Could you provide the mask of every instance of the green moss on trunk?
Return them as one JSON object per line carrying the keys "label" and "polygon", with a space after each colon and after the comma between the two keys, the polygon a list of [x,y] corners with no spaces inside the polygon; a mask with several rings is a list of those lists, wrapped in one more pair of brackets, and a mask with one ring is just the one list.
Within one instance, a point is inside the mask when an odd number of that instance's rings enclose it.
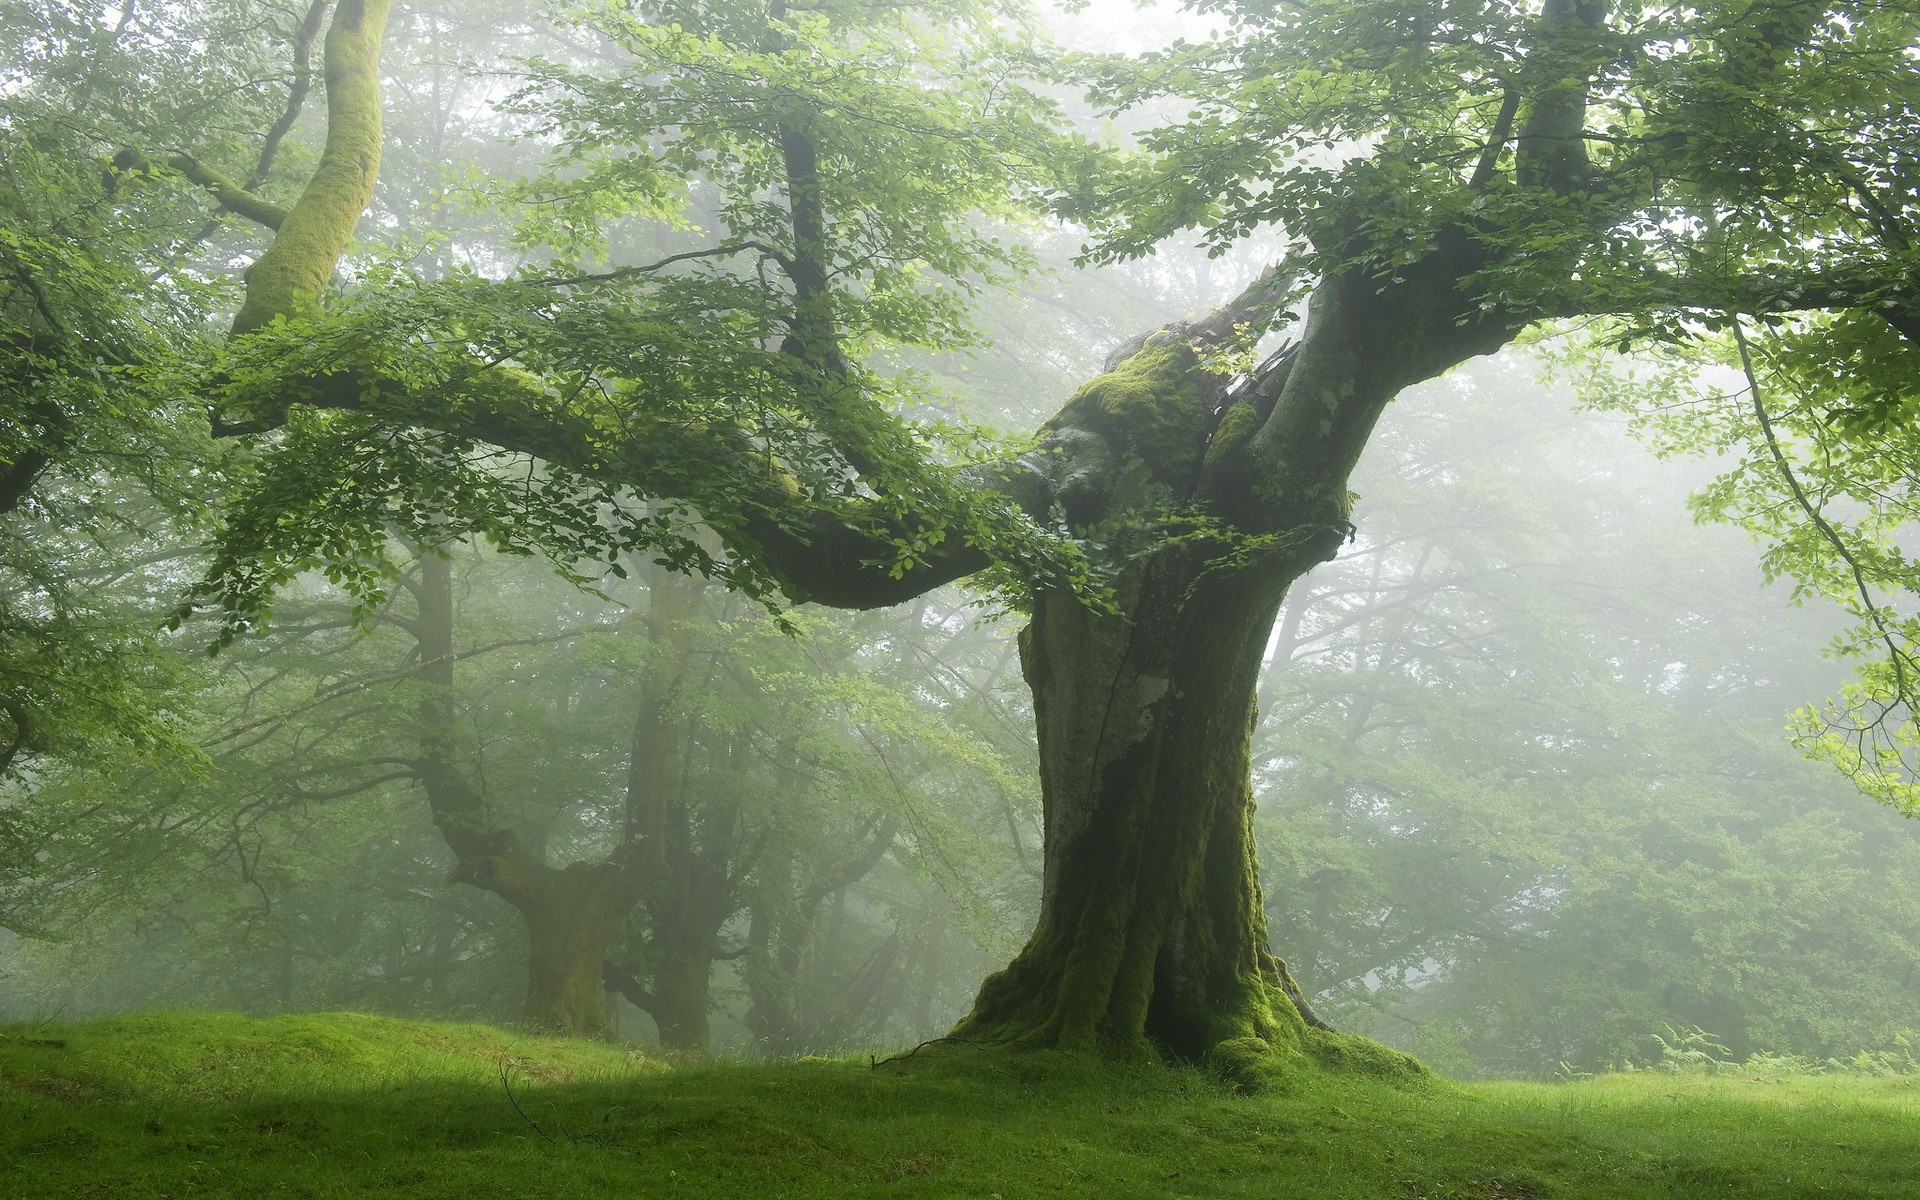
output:
{"label": "green moss on trunk", "polygon": [[[1145,349],[1078,393],[1050,426],[1065,445],[1098,437],[1104,452],[1144,466],[1110,470],[1101,534],[1121,555],[1112,612],[1094,611],[1066,592],[1043,594],[1021,642],[1023,668],[1035,698],[1046,828],[1042,910],[1036,930],[1014,962],[987,980],[958,1035],[996,1043],[1127,1056],[1153,1053],[1211,1065],[1243,1086],[1256,1086],[1322,1059],[1346,1057],[1417,1073],[1412,1059],[1308,1025],[1283,964],[1269,952],[1251,825],[1250,751],[1260,657],[1287,586],[1328,553],[1327,537],[1267,537],[1258,551],[1200,539],[1169,540],[1152,529],[1158,515],[1200,487],[1245,490],[1237,464],[1257,421],[1251,408],[1229,409],[1209,444],[1207,407],[1219,390],[1185,344],[1150,339]],[[1270,524],[1241,531],[1266,535],[1304,525],[1283,509],[1265,513]],[[1209,515],[1250,512],[1241,495],[1225,495]]]}
{"label": "green moss on trunk", "polygon": [[272,245],[245,272],[246,295],[231,329],[237,335],[261,328],[278,317],[295,317],[314,310],[373,192],[381,155],[382,117],[378,75],[381,42],[388,17],[389,0],[340,0],[324,42],[324,75],[327,91],[327,131],[322,157],[296,203],[282,216]]}
{"label": "green moss on trunk", "polygon": [[1198,366],[1198,355],[1189,343],[1158,334],[1143,349],[1083,386],[1042,429],[1043,434],[1069,429],[1092,433],[1107,440],[1116,451],[1145,463],[1157,483],[1184,493],[1198,469],[1207,443],[1208,397],[1221,380]]}

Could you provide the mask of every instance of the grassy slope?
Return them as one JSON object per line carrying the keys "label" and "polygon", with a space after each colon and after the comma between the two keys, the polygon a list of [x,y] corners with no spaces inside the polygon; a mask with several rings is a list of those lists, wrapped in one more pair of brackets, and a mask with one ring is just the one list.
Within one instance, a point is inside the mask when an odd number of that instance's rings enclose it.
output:
{"label": "grassy slope", "polygon": [[[1290,1096],[1232,1097],[1195,1072],[1112,1068],[1051,1057],[1008,1059],[964,1051],[873,1071],[860,1062],[666,1068],[601,1044],[524,1037],[489,1028],[341,1014],[256,1020],[228,1015],[160,1014],[58,1027],[0,1027],[0,1197],[207,1197],[996,1197],[1435,1197],[1920,1196],[1920,1084],[1912,1079],[1817,1078],[1781,1083],[1639,1074],[1565,1086],[1432,1084],[1407,1091],[1366,1079],[1304,1079]],[[501,1062],[511,1065],[512,1096],[541,1133],[516,1112],[501,1084]]]}

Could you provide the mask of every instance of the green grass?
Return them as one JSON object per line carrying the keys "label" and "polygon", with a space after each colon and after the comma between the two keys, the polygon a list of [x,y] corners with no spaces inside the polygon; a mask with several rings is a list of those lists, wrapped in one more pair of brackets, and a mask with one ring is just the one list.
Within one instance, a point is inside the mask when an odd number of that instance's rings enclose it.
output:
{"label": "green grass", "polygon": [[1402,1088],[1366,1078],[1306,1077],[1284,1095],[1234,1096],[1196,1071],[1116,1067],[1049,1056],[1005,1057],[961,1049],[871,1071],[863,1061],[669,1067],[603,1044],[519,1036],[487,1027],[337,1014],[259,1020],[228,1015],[155,1014],[61,1026],[0,1027],[0,1197],[198,1198],[203,1197],[969,1197],[973,1198],[1348,1197],[1920,1197],[1920,1081],[1829,1075],[1758,1083],[1742,1077],[1636,1074],[1561,1085],[1432,1083]]}

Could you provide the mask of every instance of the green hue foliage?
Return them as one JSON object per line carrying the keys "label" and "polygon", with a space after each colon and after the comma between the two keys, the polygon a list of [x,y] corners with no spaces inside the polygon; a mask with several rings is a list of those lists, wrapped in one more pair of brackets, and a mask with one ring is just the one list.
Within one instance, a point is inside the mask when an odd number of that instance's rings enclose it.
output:
{"label": "green hue foliage", "polygon": [[1664,457],[1707,456],[1733,461],[1690,499],[1698,518],[1736,525],[1762,544],[1761,564],[1769,579],[1792,579],[1794,601],[1840,605],[1854,621],[1828,648],[1833,656],[1855,664],[1856,676],[1823,701],[1805,706],[1794,719],[1794,739],[1812,757],[1832,764],[1865,793],[1910,816],[1920,815],[1915,697],[1920,696],[1920,617],[1910,603],[1920,572],[1902,543],[1916,514],[1920,459],[1911,417],[1915,348],[1882,320],[1856,313],[1834,313],[1741,326],[1711,321],[1689,341],[1686,354],[1642,352],[1628,366],[1603,352],[1621,336],[1619,329],[1601,330],[1562,358],[1595,406],[1626,413],[1654,451]]}
{"label": "green hue foliage", "polygon": [[[179,666],[154,633],[153,608],[180,583],[164,549],[198,535],[209,499],[207,470],[218,456],[206,442],[203,416],[187,408],[182,358],[200,349],[199,312],[215,293],[193,280],[158,289],[147,276],[193,214],[145,177],[127,176],[106,193],[102,147],[142,140],[194,120],[246,125],[258,108],[233,85],[259,65],[256,43],[236,33],[234,10],[215,6],[166,38],[143,30],[101,28],[98,5],[0,5],[0,409],[0,780],[92,746],[130,745],[159,759],[192,762],[193,752],[180,736]],[[232,36],[231,53],[217,56],[181,43]],[[19,814],[0,814],[0,841],[15,841]],[[129,95],[123,80],[136,68],[150,83]]]}
{"label": "green hue foliage", "polygon": [[[1293,261],[1323,280],[1356,273],[1383,299],[1446,279],[1456,298],[1411,311],[1400,320],[1506,325],[1501,341],[1540,319],[1603,316],[1594,345],[1650,347],[1671,357],[1671,377],[1598,384],[1610,403],[1642,413],[1666,451],[1735,451],[1741,460],[1696,502],[1701,515],[1742,524],[1767,544],[1766,570],[1852,610],[1858,623],[1833,649],[1860,662],[1859,679],[1797,720],[1798,741],[1883,802],[1914,811],[1920,632],[1905,603],[1916,576],[1898,540],[1914,511],[1913,370],[1920,320],[1912,285],[1920,86],[1910,66],[1919,18],[1910,6],[1713,4],[1680,9],[1639,3],[1333,4],[1304,9],[1223,0],[1195,5],[1220,21],[1214,33],[1130,60],[1085,60],[1098,95],[1119,109],[1177,101],[1186,113],[1143,133],[1149,153],[1098,184],[1113,209],[1096,223],[1103,257],[1141,256],[1174,231],[1193,230],[1216,253],[1263,229],[1287,238]],[[1715,362],[1737,374],[1697,376]]]}
{"label": "green hue foliage", "polygon": [[[769,1069],[732,1065],[670,1069],[597,1045],[524,1038],[485,1029],[333,1015],[259,1022],[207,1015],[5,1029],[0,1045],[0,1155],[20,1195],[55,1195],[87,1189],[224,1197],[276,1189],[288,1195],[415,1197],[573,1196],[628,1190],[709,1196],[1020,1196],[1117,1197],[1306,1195],[1334,1200],[1492,1200],[1520,1196],[1575,1195],[1606,1200],[1716,1192],[1772,1200],[1808,1196],[1898,1196],[1906,1186],[1915,1093],[1911,1078],[1748,1079],[1643,1073],[1560,1086],[1433,1083],[1413,1090],[1361,1077],[1304,1074],[1288,1095],[1238,1098],[1194,1071],[1134,1071],[1056,1055],[987,1059],[964,1049],[870,1069],[865,1062],[817,1061]],[[65,1038],[65,1049],[28,1044],[32,1039]]]}
{"label": "green hue foliage", "polygon": [[[773,602],[782,583],[756,552],[769,535],[805,537],[813,520],[870,538],[879,563],[900,577],[944,545],[1024,568],[1004,578],[1015,600],[1034,579],[1080,573],[1074,549],[956,477],[951,465],[1000,455],[1003,445],[945,422],[904,423],[896,413],[934,400],[916,381],[874,360],[883,351],[959,346],[973,339],[966,302],[983,287],[1019,277],[1033,260],[994,223],[1032,213],[1055,189],[1049,162],[1075,145],[1028,81],[1037,64],[995,12],[962,4],[915,16],[894,5],[838,5],[797,13],[751,5],[683,5],[641,16],[616,7],[569,10],[555,36],[602,46],[587,69],[556,54],[522,63],[505,108],[545,169],[489,180],[474,191],[503,207],[526,254],[520,271],[374,270],[319,314],[251,275],[238,336],[213,371],[218,411],[244,428],[287,426],[293,436],[265,446],[263,473],[243,487],[205,591],[237,634],[300,569],[326,568],[375,605],[394,567],[381,550],[390,525],[427,544],[476,533],[515,553],[538,548],[581,576],[634,550]],[[607,261],[617,244],[645,240],[649,226],[670,244],[657,262]],[[688,535],[689,512],[725,536],[730,553],[717,556]],[[324,162],[307,189],[316,212],[331,212]],[[541,461],[538,487],[518,488],[523,453]],[[633,517],[638,500],[663,498],[656,520]],[[287,418],[302,401],[327,411]]]}
{"label": "green hue foliage", "polygon": [[1839,621],[1831,611],[1783,609],[1781,589],[1761,590],[1743,540],[1725,530],[1687,528],[1682,498],[1702,472],[1647,461],[1616,419],[1566,412],[1566,396],[1534,393],[1525,416],[1512,415],[1516,391],[1536,388],[1520,361],[1487,363],[1404,399],[1388,415],[1357,483],[1362,537],[1297,590],[1277,632],[1256,756],[1267,896],[1277,944],[1292,947],[1295,971],[1329,1019],[1417,1052],[1444,1071],[1539,1075],[1645,1059],[1664,1026],[1703,1026],[1735,1048],[1825,1057],[1888,1042],[1911,1027],[1918,975],[1920,838],[1895,814],[1862,804],[1828,773],[1799,761],[1778,731],[1794,705],[1832,682],[1815,649]]}
{"label": "green hue foliage", "polygon": [[[1223,2],[1219,35],[1129,64],[1087,63],[1099,94],[1116,107],[1171,98],[1192,104],[1186,119],[1145,135],[1146,155],[1112,164],[1068,136],[1026,80],[1039,73],[1001,8],[697,4],[585,9],[528,68],[500,119],[552,154],[529,174],[484,188],[518,225],[517,242],[476,236],[450,254],[375,240],[344,256],[373,180],[377,4],[346,0],[328,23],[326,150],[297,190],[271,160],[298,113],[321,7],[261,22],[166,129],[55,94],[127,35],[148,36],[167,19],[80,5],[8,6],[30,52],[73,42],[56,71],[23,70],[22,111],[82,110],[78,131],[47,121],[81,170],[66,181],[104,230],[123,213],[201,217],[213,201],[278,227],[268,251],[187,232],[72,254],[28,197],[4,332],[16,369],[4,462],[22,497],[58,465],[37,446],[91,408],[145,450],[157,434],[112,412],[109,378],[181,381],[159,396],[211,402],[216,433],[250,440],[201,491],[220,494],[218,550],[196,602],[214,603],[230,643],[306,570],[353,596],[352,621],[386,617],[394,529],[430,545],[469,536],[554,558],[586,585],[643,557],[756,595],[878,605],[994,563],[1011,594],[1086,615],[1083,551],[1044,525],[1058,501],[1000,446],[899,415],[935,399],[887,357],[969,345],[963,299],[1029,265],[994,230],[1048,207],[1093,219],[1106,257],[1135,255],[1174,230],[1197,227],[1214,250],[1276,225],[1316,287],[1300,352],[1207,435],[1212,402],[1184,352],[1158,345],[1076,396],[1050,433],[1108,442],[1102,470],[1148,470],[1169,486],[1210,465],[1194,528],[1248,535],[1247,549],[1135,594],[1097,638],[1036,620],[1032,660],[1073,678],[1047,698],[1112,754],[1089,797],[1058,784],[1087,765],[1053,742],[1048,794],[1129,877],[1080,876],[1081,930],[1032,945],[1037,1005],[1071,992],[1071,1045],[1160,1046],[1238,1075],[1317,1040],[1282,999],[1283,968],[1268,960],[1243,806],[1253,660],[1285,588],[1349,533],[1347,475],[1393,395],[1552,317],[1620,313],[1624,339],[1684,343],[1725,326],[1751,394],[1754,424],[1711,436],[1758,451],[1703,507],[1738,514],[1780,546],[1768,565],[1807,578],[1810,593],[1858,593],[1861,633],[1890,652],[1842,709],[1905,699],[1904,635],[1874,597],[1907,570],[1891,539],[1909,473],[1899,453],[1844,454],[1900,432],[1904,390],[1866,356],[1908,365],[1886,329],[1912,334],[1905,235],[1912,157],[1877,148],[1913,142],[1913,13],[1864,3],[1755,11],[1748,6],[1340,4],[1305,12]],[[1672,878],[1658,910],[1708,925],[1719,978],[1696,982],[1714,1003],[1768,962],[1742,900],[1791,832],[1825,868],[1856,862],[1860,845],[1827,820],[1741,829],[1709,781],[1657,780],[1707,822],[1678,824],[1662,853],[1633,853],[1655,812],[1590,858]],[[1456,749],[1477,771],[1389,762],[1386,785],[1335,759],[1331,799],[1377,824],[1410,792],[1450,810],[1477,790],[1489,803],[1460,821],[1496,872],[1482,894],[1532,920],[1544,912],[1613,947],[1622,911],[1540,831],[1500,828],[1524,809],[1527,787]],[[131,330],[114,289],[179,299],[185,318],[146,345],[117,345],[117,325],[63,346],[59,305],[29,285],[42,270]],[[221,103],[222,85],[282,40],[296,47],[285,112]],[[150,46],[158,78],[182,79],[239,9],[211,5]],[[1818,731],[1814,745],[1897,802],[1903,780],[1868,744]],[[232,340],[210,351],[195,324],[221,313],[219,284],[236,258],[253,258]],[[1237,361],[1289,297],[1266,295],[1198,352]],[[1133,513],[1135,564],[1172,565],[1209,539],[1168,534]],[[141,701],[77,687],[79,727],[133,728]],[[1729,311],[1782,322],[1765,375]],[[18,608],[60,636],[59,595],[30,581]],[[1623,722],[1660,704],[1597,686],[1595,710]],[[1781,889],[1819,912],[1844,913],[1809,870]],[[1810,496],[1790,467],[1781,432],[1822,461]],[[49,722],[13,704],[10,760]],[[1776,428],[1766,406],[1782,386],[1813,397]],[[1588,725],[1543,733],[1565,771]],[[1593,751],[1613,800],[1643,780]],[[1843,536],[1821,514],[1828,501],[1870,506]],[[1887,918],[1861,940],[1885,946],[1905,902],[1896,893]],[[1435,746],[1472,748],[1458,730],[1428,719]],[[1077,851],[1058,838],[1049,809],[1049,870]],[[111,681],[134,672],[107,654],[89,674]],[[1329,1043],[1378,1068],[1397,1061],[1353,1044]],[[459,747],[478,767],[492,746],[477,736]],[[1893,727],[1894,769],[1916,734]],[[749,750],[758,731],[714,721]]]}
{"label": "green hue foliage", "polygon": [[[485,793],[482,820],[556,868],[631,854],[623,827],[637,753],[643,778],[665,780],[684,875],[660,900],[686,895],[710,868],[722,886],[719,938],[700,953],[716,956],[712,1011],[727,1049],[745,1049],[741,1021],[760,994],[782,993],[794,1031],[767,1050],[781,1055],[940,1032],[1032,903],[1008,831],[1032,841],[1033,792],[1005,646],[953,595],[921,605],[922,622],[801,611],[785,633],[752,603],[711,588],[704,606],[675,618],[651,610],[650,590],[671,576],[633,563],[632,580],[606,575],[587,593],[525,560],[461,552],[456,563],[459,637],[451,705],[453,757]],[[59,941],[10,950],[0,975],[8,1009],[92,1012],[201,1002],[275,1012],[342,1004],[502,1019],[518,1015],[528,943],[511,908],[447,878],[457,865],[431,824],[417,786],[420,687],[410,666],[417,626],[408,572],[394,602],[359,617],[345,592],[310,578],[287,590],[273,632],[239,640],[206,667],[198,734],[211,760],[204,778],[185,782],[128,764],[64,771],[39,785],[8,881],[19,925]],[[645,982],[672,944],[646,910],[636,913],[611,957]],[[670,745],[647,758],[635,743],[636,716],[665,681]],[[843,879],[851,848],[874,844],[885,854],[866,877]],[[649,1019],[626,1009],[625,1032],[646,1038]]]}

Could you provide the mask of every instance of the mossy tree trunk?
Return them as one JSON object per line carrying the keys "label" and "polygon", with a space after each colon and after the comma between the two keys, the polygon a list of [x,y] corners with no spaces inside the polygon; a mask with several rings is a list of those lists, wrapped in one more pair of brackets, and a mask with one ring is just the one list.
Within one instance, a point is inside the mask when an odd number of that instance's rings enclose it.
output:
{"label": "mossy tree trunk", "polygon": [[[1539,239],[1505,243],[1491,214],[1397,236],[1406,244],[1368,245],[1373,219],[1358,211],[1307,231],[1330,274],[1320,278],[1297,356],[1231,392],[1200,365],[1196,349],[1226,344],[1242,322],[1263,323],[1284,301],[1285,286],[1271,278],[1203,322],[1166,331],[1079,392],[1047,428],[1047,453],[1021,467],[1004,463],[961,476],[1042,516],[1059,513],[1115,551],[1116,608],[1098,611],[1061,592],[1042,595],[1022,655],[1038,703],[1047,831],[1043,916],[1026,950],[985,984],[963,1034],[1026,1045],[1133,1050],[1153,1044],[1191,1060],[1280,1056],[1317,1042],[1283,968],[1266,950],[1249,829],[1248,751],[1255,676],[1269,625],[1289,583],[1336,550],[1347,529],[1346,480],[1382,408],[1403,388],[1503,344],[1543,312],[1506,310],[1491,268],[1541,270]],[[235,336],[312,310],[364,206],[378,157],[377,46],[386,0],[341,0],[326,40],[329,139],[319,167],[248,276]],[[753,556],[796,598],[861,609],[898,602],[990,565],[963,527],[929,540],[923,560],[897,570],[891,542],[829,508],[813,510],[777,474],[725,531],[732,551]],[[501,383],[483,404],[449,403],[340,371],[310,382],[228,432],[277,426],[289,401],[367,411],[377,395],[406,397],[405,420],[571,466],[647,494],[676,494],[672,427],[650,422],[610,447],[607,425]],[[795,123],[779,129],[793,215],[794,355],[825,383],[811,408],[824,437],[861,473],[879,451],[911,450],[911,438],[838,370],[828,280],[817,272],[829,228],[819,207],[817,153]],[[1511,107],[1466,188],[1485,190],[1512,134],[1515,184],[1551,200],[1593,192],[1583,141],[1585,91],[1563,82],[1597,72],[1607,51],[1589,33],[1601,9],[1559,0],[1542,11],[1550,78]],[[458,853],[510,887],[560,888],[523,846],[481,821],[481,800],[429,752],[422,770],[441,828]],[[638,803],[640,841],[629,860],[571,869],[633,885],[661,853],[645,829],[658,804]],[[693,455],[749,452],[741,443],[693,431],[684,448]],[[1606,203],[1596,233],[1618,219]]]}
{"label": "mossy tree trunk", "polygon": [[1021,643],[1023,668],[1035,696],[1045,806],[1046,848],[1041,916],[1032,938],[1011,965],[988,980],[959,1034],[1035,1046],[1132,1052],[1153,1044],[1184,1059],[1205,1060],[1227,1042],[1240,1054],[1301,1047],[1307,1023],[1285,966],[1269,953],[1251,830],[1250,745],[1260,653],[1294,568],[1287,562],[1229,569],[1188,547],[1153,550],[1124,572],[1118,590],[1120,612],[1099,614],[1065,593],[1043,596]]}
{"label": "mossy tree trunk", "polygon": [[1324,280],[1315,293],[1305,338],[1294,353],[1233,387],[1202,364],[1203,351],[1272,299],[1278,280],[1256,285],[1235,309],[1154,335],[1074,396],[1051,423],[1038,466],[1065,515],[1112,551],[1116,577],[1106,610],[1066,592],[1043,593],[1021,641],[1023,670],[1035,696],[1046,833],[1041,917],[1031,939],[1010,965],[987,980],[956,1034],[978,1041],[1124,1054],[1154,1050],[1249,1078],[1312,1054],[1354,1053],[1360,1044],[1325,1030],[1268,944],[1251,827],[1250,755],[1259,666],[1288,586],[1340,547],[1349,533],[1347,479],[1382,408],[1402,387],[1505,340],[1510,330],[1476,311],[1465,316],[1435,270],[1431,288],[1384,289],[1368,276]]}
{"label": "mossy tree trunk", "polygon": [[494,885],[523,914],[528,934],[528,975],[524,1018],[535,1027],[572,1034],[602,1036],[611,1031],[604,1000],[603,966],[609,951],[622,937],[624,923],[636,900],[636,889],[628,871],[618,864],[602,862],[556,868],[543,864],[521,886],[510,890]]}

